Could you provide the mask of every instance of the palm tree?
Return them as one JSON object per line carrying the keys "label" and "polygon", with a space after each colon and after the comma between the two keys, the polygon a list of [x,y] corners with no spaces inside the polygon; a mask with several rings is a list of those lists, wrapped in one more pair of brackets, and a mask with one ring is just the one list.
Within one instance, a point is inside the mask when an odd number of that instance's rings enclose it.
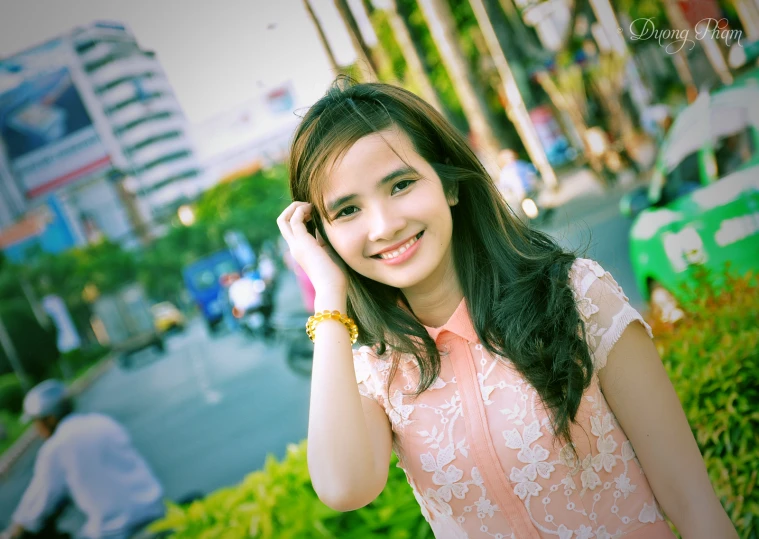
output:
{"label": "palm tree", "polygon": [[444,113],[444,108],[432,84],[427,71],[412,36],[406,21],[402,14],[398,10],[396,0],[386,0],[385,11],[393,34],[408,67],[410,75],[418,86],[424,99],[439,111]]}
{"label": "palm tree", "polygon": [[316,30],[320,41],[326,54],[334,75],[336,75],[340,72],[340,68],[337,62],[331,47],[327,39],[321,24],[312,7],[309,0],[303,0],[304,7]]}
{"label": "palm tree", "polygon": [[345,25],[357,56],[357,62],[365,80],[374,81],[378,80],[378,69],[370,50],[361,33],[357,22],[346,0],[334,0],[334,3]]}
{"label": "palm tree", "polygon": [[557,179],[554,171],[550,163],[527,110],[525,103],[512,72],[483,0],[469,0],[493,59],[501,81],[506,99],[506,112],[517,131],[533,163],[538,169],[546,186],[553,188],[557,187]]}
{"label": "palm tree", "polygon": [[[396,84],[400,83],[399,78],[394,69],[390,55],[383,44],[379,36],[377,36],[376,43],[369,48],[377,66],[379,78],[383,80],[388,80]],[[372,0],[361,0],[361,7],[366,14],[370,24],[374,28],[373,17],[376,10],[371,1]]]}
{"label": "palm tree", "polygon": [[476,89],[474,76],[456,39],[455,23],[450,8],[445,0],[419,0],[419,6],[430,30],[431,35],[434,41],[457,94],[471,131],[476,140],[476,145],[481,152],[485,163],[490,169],[494,164],[500,145],[493,129],[488,120],[487,109],[483,97]]}

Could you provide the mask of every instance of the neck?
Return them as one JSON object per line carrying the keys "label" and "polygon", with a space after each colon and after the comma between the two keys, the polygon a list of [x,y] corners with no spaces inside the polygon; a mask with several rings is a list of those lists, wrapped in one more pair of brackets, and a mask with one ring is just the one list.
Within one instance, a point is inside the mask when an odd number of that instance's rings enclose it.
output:
{"label": "neck", "polygon": [[410,288],[402,290],[415,316],[426,326],[436,328],[445,324],[453,314],[463,298],[463,292],[451,260],[451,263],[442,265],[436,272],[424,281]]}

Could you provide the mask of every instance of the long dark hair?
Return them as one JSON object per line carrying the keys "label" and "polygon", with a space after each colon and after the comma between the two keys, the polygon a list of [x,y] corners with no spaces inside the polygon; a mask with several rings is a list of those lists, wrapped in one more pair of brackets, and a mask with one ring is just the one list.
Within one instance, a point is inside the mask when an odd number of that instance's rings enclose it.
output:
{"label": "long dark hair", "polygon": [[[554,431],[560,440],[570,442],[570,427],[575,418],[584,392],[592,380],[592,364],[581,321],[569,283],[569,270],[577,255],[564,251],[547,235],[526,226],[513,215],[492,180],[462,136],[434,108],[407,90],[380,83],[357,84],[340,77],[320,100],[309,109],[295,133],[290,154],[290,184],[293,200],[310,202],[316,207],[315,225],[328,242],[322,221],[328,215],[324,208],[323,187],[329,165],[362,137],[395,127],[401,129],[410,139],[417,153],[431,165],[441,179],[446,195],[458,196],[459,203],[451,208],[453,223],[452,249],[454,265],[476,333],[484,347],[492,354],[508,359],[535,389],[550,412]],[[360,343],[374,346],[380,356],[389,351],[392,362],[390,381],[397,370],[402,353],[415,355],[419,369],[418,395],[433,384],[440,372],[440,355],[435,343],[409,308],[400,290],[366,278],[348,268],[348,314],[357,321]]]}

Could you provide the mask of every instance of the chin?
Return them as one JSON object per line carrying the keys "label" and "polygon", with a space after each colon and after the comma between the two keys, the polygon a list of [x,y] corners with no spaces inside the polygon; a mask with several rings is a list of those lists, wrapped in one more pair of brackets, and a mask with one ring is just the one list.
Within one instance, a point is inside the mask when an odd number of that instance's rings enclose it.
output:
{"label": "chin", "polygon": [[424,282],[434,273],[434,269],[414,267],[398,268],[394,270],[392,275],[389,275],[390,272],[384,272],[380,275],[376,275],[368,277],[383,284],[402,290],[413,288]]}

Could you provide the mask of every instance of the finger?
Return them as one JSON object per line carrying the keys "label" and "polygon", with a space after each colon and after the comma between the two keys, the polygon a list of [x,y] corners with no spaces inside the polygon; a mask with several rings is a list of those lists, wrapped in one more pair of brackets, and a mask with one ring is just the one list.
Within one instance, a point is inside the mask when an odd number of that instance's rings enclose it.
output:
{"label": "finger", "polygon": [[308,203],[299,201],[295,201],[288,205],[283,211],[278,218],[277,222],[289,221],[297,208],[302,206],[309,205]]}
{"label": "finger", "polygon": [[297,209],[304,206],[308,206],[308,203],[297,201],[295,201],[288,206],[280,215],[277,219],[277,224],[282,235],[289,244],[294,239],[290,220]]}
{"label": "finger", "polygon": [[277,219],[277,225],[279,229],[282,236],[288,244],[289,247],[292,248],[293,236],[291,227],[289,223],[289,219],[285,219],[285,213],[283,212]]}
{"label": "finger", "polygon": [[299,206],[294,212],[289,222],[291,228],[294,236],[296,237],[303,234],[309,234],[305,224],[306,218],[310,216],[311,207]]}

